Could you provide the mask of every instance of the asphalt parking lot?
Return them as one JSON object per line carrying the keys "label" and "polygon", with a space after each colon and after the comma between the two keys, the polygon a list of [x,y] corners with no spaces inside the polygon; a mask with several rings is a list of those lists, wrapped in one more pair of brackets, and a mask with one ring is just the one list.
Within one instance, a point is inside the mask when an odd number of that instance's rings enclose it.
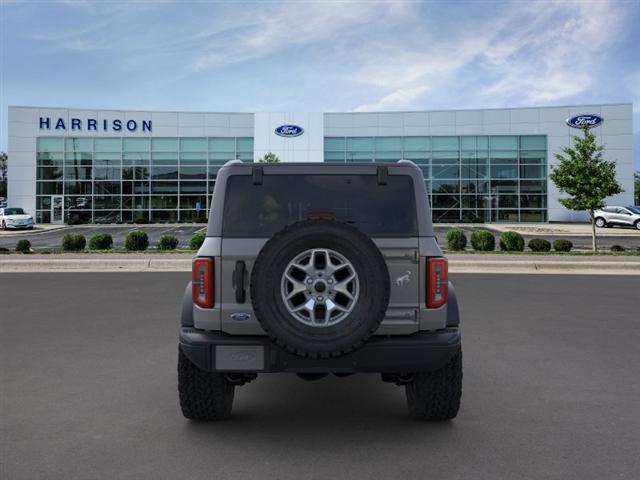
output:
{"label": "asphalt parking lot", "polygon": [[403,389],[380,382],[377,375],[362,375],[305,382],[291,375],[261,375],[258,380],[237,390],[233,418],[223,423],[200,424],[186,421],[178,410],[175,371],[178,304],[189,273],[65,273],[0,274],[1,309],[0,362],[2,385],[0,479],[205,479],[447,478],[464,479],[637,479],[640,471],[640,324],[637,313],[640,276],[454,275],[464,322],[464,389],[461,413],[452,423],[430,424],[408,418]]}

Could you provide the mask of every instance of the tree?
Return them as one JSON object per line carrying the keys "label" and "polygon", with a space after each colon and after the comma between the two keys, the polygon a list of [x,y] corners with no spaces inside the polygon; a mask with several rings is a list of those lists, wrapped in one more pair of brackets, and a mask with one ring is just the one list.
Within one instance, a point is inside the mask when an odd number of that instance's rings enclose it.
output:
{"label": "tree", "polygon": [[559,163],[551,169],[550,177],[561,192],[567,194],[568,198],[560,198],[559,202],[565,207],[572,210],[581,211],[587,210],[590,215],[592,230],[592,251],[597,252],[597,247],[594,211],[604,207],[606,198],[624,191],[616,180],[615,170],[615,162],[604,160],[602,156],[603,146],[596,144],[595,137],[588,128],[583,128],[583,137],[573,136],[574,146],[561,149],[564,154],[554,154]]}
{"label": "tree", "polygon": [[272,152],[268,152],[262,157],[257,161],[260,163],[279,163],[280,159],[273,153]]}
{"label": "tree", "polygon": [[640,205],[640,172],[635,172],[634,175],[634,193],[635,203],[636,205]]}
{"label": "tree", "polygon": [[8,157],[5,152],[0,152],[0,197],[7,197],[7,169]]}

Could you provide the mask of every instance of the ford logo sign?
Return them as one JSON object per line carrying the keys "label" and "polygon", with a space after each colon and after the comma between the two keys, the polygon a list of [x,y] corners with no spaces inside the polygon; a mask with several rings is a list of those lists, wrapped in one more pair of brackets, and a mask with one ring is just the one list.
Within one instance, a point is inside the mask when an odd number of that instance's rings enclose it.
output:
{"label": "ford logo sign", "polygon": [[285,137],[296,137],[302,135],[304,131],[303,128],[295,125],[282,125],[275,129],[275,133],[280,136]]}
{"label": "ford logo sign", "polygon": [[570,117],[566,120],[566,124],[573,128],[593,128],[598,126],[603,122],[603,118],[598,115],[592,114],[581,114]]}

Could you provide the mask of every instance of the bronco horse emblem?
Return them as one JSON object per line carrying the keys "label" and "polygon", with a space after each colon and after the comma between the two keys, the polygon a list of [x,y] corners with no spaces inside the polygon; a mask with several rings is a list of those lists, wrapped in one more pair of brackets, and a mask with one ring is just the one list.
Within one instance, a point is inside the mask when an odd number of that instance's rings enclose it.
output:
{"label": "bronco horse emblem", "polygon": [[396,280],[396,285],[400,287],[404,287],[405,285],[409,283],[411,276],[411,271],[407,271],[405,275],[399,276]]}

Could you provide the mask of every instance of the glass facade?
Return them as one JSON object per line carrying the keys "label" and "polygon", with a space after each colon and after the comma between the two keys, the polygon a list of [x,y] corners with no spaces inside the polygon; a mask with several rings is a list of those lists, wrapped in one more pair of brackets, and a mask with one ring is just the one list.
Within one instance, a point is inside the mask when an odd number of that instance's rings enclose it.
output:
{"label": "glass facade", "polygon": [[411,160],[420,167],[424,175],[435,222],[543,222],[547,220],[547,143],[545,135],[508,136],[494,136],[326,137],[324,141],[324,159],[329,162],[395,162],[401,159]]}
{"label": "glass facade", "polygon": [[[38,137],[37,142],[37,175],[36,222],[52,222],[52,212],[59,212],[62,203],[65,222],[100,223],[133,222],[141,218],[151,222],[186,222],[203,220],[208,213],[210,199],[218,169],[232,158],[252,162],[254,146],[252,137],[113,138]],[[435,222],[543,222],[547,220],[547,140],[545,135],[500,136],[440,136],[324,137],[324,159],[328,162],[395,162],[404,158],[414,162],[423,170]]]}
{"label": "glass facade", "polygon": [[51,221],[52,203],[64,199],[64,222],[104,223],[132,222],[140,218],[153,222],[180,222],[201,220],[207,215],[210,197],[218,169],[226,162],[233,159],[253,161],[253,137],[167,138],[80,138],[40,137],[37,141],[37,176],[36,221],[46,223]]}

